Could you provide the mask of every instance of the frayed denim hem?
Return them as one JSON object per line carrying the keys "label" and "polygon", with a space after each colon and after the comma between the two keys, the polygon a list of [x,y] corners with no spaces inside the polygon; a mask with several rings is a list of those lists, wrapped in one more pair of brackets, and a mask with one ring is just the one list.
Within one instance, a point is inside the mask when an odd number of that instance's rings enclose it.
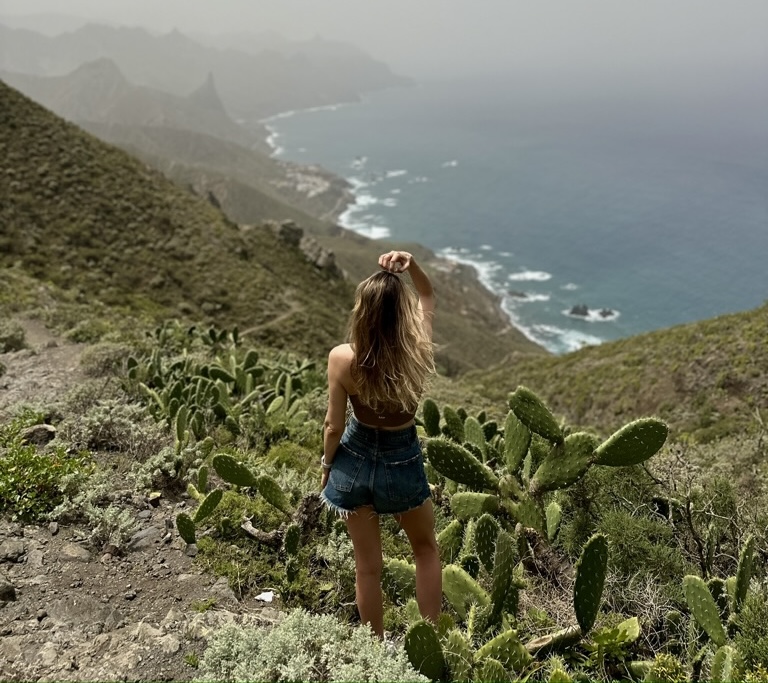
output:
{"label": "frayed denim hem", "polygon": [[320,495],[321,501],[325,506],[326,508],[335,513],[341,518],[346,520],[354,511],[345,509],[340,507],[328,499],[325,494],[325,491],[323,490]]}

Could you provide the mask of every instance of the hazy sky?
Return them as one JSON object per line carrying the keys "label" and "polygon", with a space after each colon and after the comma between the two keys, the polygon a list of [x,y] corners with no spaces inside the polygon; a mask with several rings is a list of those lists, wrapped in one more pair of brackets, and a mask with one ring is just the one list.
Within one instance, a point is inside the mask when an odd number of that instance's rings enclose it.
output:
{"label": "hazy sky", "polygon": [[316,35],[353,42],[402,73],[418,77],[510,67],[604,71],[627,69],[660,73],[658,69],[727,68],[734,65],[768,73],[768,0],[215,0],[11,0],[0,0],[0,15],[25,15],[51,12],[88,18],[93,21],[137,25],[164,31],[177,28],[185,32],[220,32],[273,30],[290,38],[308,38]]}

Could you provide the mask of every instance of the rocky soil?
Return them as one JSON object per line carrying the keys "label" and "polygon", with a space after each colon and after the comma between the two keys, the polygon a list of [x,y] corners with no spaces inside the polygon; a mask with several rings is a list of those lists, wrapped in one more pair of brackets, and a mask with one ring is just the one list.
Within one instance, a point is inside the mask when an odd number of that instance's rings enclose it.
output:
{"label": "rocky soil", "polygon": [[[268,623],[280,618],[275,604],[252,598],[240,602],[225,581],[204,573],[194,565],[195,546],[187,547],[175,531],[175,514],[191,505],[187,501],[147,500],[129,491],[114,491],[114,500],[135,515],[138,530],[124,547],[89,548],[82,539],[86,537],[85,529],[57,525],[25,526],[0,518],[0,680],[190,680],[198,674],[194,662],[204,651],[207,637],[225,622]],[[0,379],[0,419],[7,418],[10,407],[22,401],[51,401],[82,379],[78,363],[83,347],[58,340],[37,323],[26,322],[27,340],[32,348],[0,356],[8,371]]]}

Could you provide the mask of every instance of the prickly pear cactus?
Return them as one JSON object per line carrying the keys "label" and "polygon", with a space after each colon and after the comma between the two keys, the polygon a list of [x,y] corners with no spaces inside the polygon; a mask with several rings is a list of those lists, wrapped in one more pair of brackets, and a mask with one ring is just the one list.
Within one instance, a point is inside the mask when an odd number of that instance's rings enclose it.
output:
{"label": "prickly pear cactus", "polygon": [[212,461],[213,467],[221,478],[228,483],[241,486],[258,488],[258,483],[257,477],[245,466],[235,460],[232,456],[225,454],[215,455]]}
{"label": "prickly pear cactus", "polygon": [[518,589],[513,585],[514,569],[517,558],[516,542],[506,531],[502,530],[497,533],[492,578],[492,588],[491,595],[492,609],[490,619],[491,623],[497,623],[501,617],[505,606],[509,604],[510,593]]}
{"label": "prickly pear cactus", "polygon": [[710,677],[711,681],[737,681],[742,680],[742,665],[740,656],[736,649],[728,645],[724,645],[719,647],[712,661]]}
{"label": "prickly pear cactus", "polygon": [[567,436],[562,446],[555,447],[541,463],[537,469],[530,483],[530,495],[537,496],[548,491],[565,488],[574,483],[584,475],[592,463],[597,442],[593,435],[583,432]]}
{"label": "prickly pear cactus", "polygon": [[486,466],[480,462],[465,448],[458,444],[443,438],[429,440],[426,447],[427,457],[432,466],[444,476],[458,483],[463,484],[476,491],[497,490],[499,483],[498,477]]}
{"label": "prickly pear cactus", "polygon": [[440,435],[440,413],[437,404],[431,399],[428,398],[424,400],[422,407],[422,420],[427,436],[432,437],[436,437]]}
{"label": "prickly pear cactus", "polygon": [[499,661],[506,670],[520,672],[532,662],[532,657],[519,640],[515,630],[511,629],[500,634],[479,648],[475,656],[475,661],[479,663],[486,658],[490,657]]}
{"label": "prickly pear cactus", "polygon": [[445,673],[446,665],[439,639],[434,627],[428,622],[421,620],[409,628],[405,636],[404,647],[410,662],[414,669],[431,680],[438,681],[442,679]]}
{"label": "prickly pear cactus", "polygon": [[485,606],[490,605],[490,598],[486,591],[463,569],[456,565],[446,565],[442,571],[442,584],[443,592],[461,619],[466,619],[468,606],[473,603]]}
{"label": "prickly pear cactus", "polygon": [[499,501],[498,497],[492,494],[473,492],[460,492],[453,495],[450,502],[452,512],[458,520],[465,521],[476,518],[488,513],[492,514],[498,511],[499,507]]}
{"label": "prickly pear cactus", "polygon": [[286,514],[290,514],[290,507],[285,493],[276,481],[268,475],[260,475],[256,481],[256,487],[265,500],[272,505]]}
{"label": "prickly pear cactus", "polygon": [[733,601],[734,605],[734,613],[739,613],[746,598],[752,573],[752,569],[755,541],[753,536],[749,535],[744,544],[740,554],[736,577],[736,582]]}
{"label": "prickly pear cactus", "polygon": [[687,604],[695,620],[718,647],[725,646],[727,639],[726,634],[720,619],[720,611],[704,580],[694,575],[686,575],[683,580],[683,586]]}
{"label": "prickly pear cactus", "polygon": [[604,442],[598,446],[595,452],[595,464],[607,466],[629,466],[641,463],[648,459],[658,452],[665,443],[668,433],[668,428],[666,424],[655,418],[642,418],[626,424]]}
{"label": "prickly pear cactus", "polygon": [[506,418],[504,428],[504,441],[505,457],[508,468],[510,472],[514,473],[518,472],[528,451],[531,440],[531,432],[517,417],[513,411],[510,411]]}
{"label": "prickly pear cactus", "polygon": [[574,606],[578,623],[583,635],[587,634],[593,626],[599,610],[607,568],[608,554],[608,545],[607,538],[602,534],[595,534],[587,542],[575,567],[576,573],[574,588]]}
{"label": "prickly pear cactus", "polygon": [[451,439],[457,443],[462,444],[465,440],[463,419],[456,410],[449,406],[445,406],[443,410],[443,416],[445,424],[444,429],[444,433]]}
{"label": "prickly pear cactus", "polygon": [[474,658],[472,648],[466,637],[457,629],[453,629],[447,633],[444,645],[443,651],[448,670],[450,674],[450,680],[455,681],[467,681],[471,679],[471,675]]}
{"label": "prickly pear cactus", "polygon": [[476,447],[481,454],[481,460],[485,461],[486,451],[486,439],[483,427],[479,421],[474,416],[468,416],[464,423],[464,429],[465,441]]}
{"label": "prickly pear cactus", "polygon": [[384,563],[382,575],[382,586],[390,599],[396,603],[404,603],[415,596],[416,583],[415,580],[415,566],[403,560],[391,558]]}
{"label": "prickly pear cactus", "polygon": [[551,412],[537,395],[525,386],[519,386],[509,397],[509,406],[522,423],[531,431],[554,443],[561,443],[563,439],[562,429]]}
{"label": "prickly pear cactus", "polygon": [[297,555],[299,549],[301,534],[300,528],[297,524],[293,523],[286,528],[283,538],[283,548],[286,554],[286,555],[294,557]]}
{"label": "prickly pear cactus", "polygon": [[195,529],[195,524],[189,516],[183,513],[176,516],[176,525],[182,539],[188,544],[193,544],[196,542]]}
{"label": "prickly pear cactus", "polygon": [[474,680],[478,683],[503,683],[509,681],[510,679],[502,663],[491,657],[486,657],[480,664]]}
{"label": "prickly pear cactus", "polygon": [[475,527],[475,548],[478,556],[483,565],[489,573],[493,571],[494,555],[496,551],[497,539],[499,532],[499,524],[491,514],[485,513],[478,518]]}
{"label": "prickly pear cactus", "polygon": [[441,561],[444,563],[451,563],[459,554],[462,545],[464,529],[462,523],[458,520],[453,520],[437,535],[437,542],[440,554]]}
{"label": "prickly pear cactus", "polygon": [[557,536],[562,518],[562,507],[555,501],[551,501],[545,510],[547,537],[550,543],[554,542],[554,541]]}
{"label": "prickly pear cactus", "polygon": [[223,496],[223,489],[214,489],[211,493],[207,495],[197,509],[194,518],[194,523],[198,524],[211,514],[212,514],[221,501]]}

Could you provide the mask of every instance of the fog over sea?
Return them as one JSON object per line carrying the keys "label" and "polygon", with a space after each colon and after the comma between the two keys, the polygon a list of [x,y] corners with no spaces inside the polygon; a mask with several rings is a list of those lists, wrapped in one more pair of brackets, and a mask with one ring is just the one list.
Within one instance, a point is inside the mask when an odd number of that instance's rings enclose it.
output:
{"label": "fog over sea", "polygon": [[316,163],[350,180],[358,199],[340,219],[344,226],[371,237],[418,242],[451,259],[474,266],[483,284],[498,295],[514,326],[555,354],[656,329],[755,307],[768,299],[768,112],[766,98],[733,80],[719,92],[689,90],[602,91],[590,96],[575,88],[557,93],[492,78],[461,83],[432,83],[374,93],[359,103],[282,114],[267,120],[276,157],[308,164]]}

